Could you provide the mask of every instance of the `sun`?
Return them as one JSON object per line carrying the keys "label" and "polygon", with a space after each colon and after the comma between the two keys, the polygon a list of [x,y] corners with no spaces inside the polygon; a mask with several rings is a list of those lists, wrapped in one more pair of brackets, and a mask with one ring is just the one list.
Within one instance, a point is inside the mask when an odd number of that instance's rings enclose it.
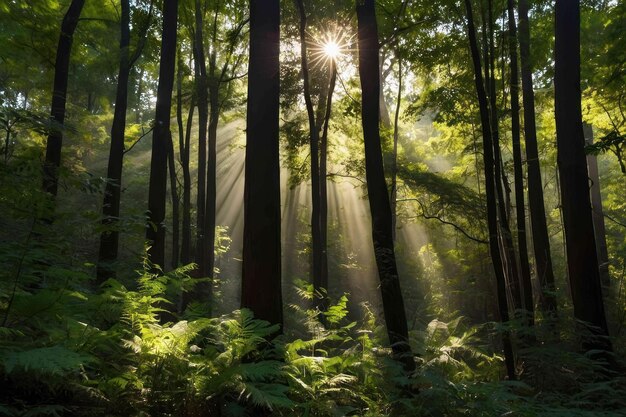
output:
{"label": "sun", "polygon": [[320,33],[310,33],[310,47],[312,58],[313,67],[320,66],[336,65],[339,60],[350,51],[350,47],[352,39],[346,35],[343,29],[336,28]]}
{"label": "sun", "polygon": [[331,40],[328,40],[323,46],[323,51],[326,56],[332,59],[334,59],[340,55],[341,53],[341,48],[335,41]]}

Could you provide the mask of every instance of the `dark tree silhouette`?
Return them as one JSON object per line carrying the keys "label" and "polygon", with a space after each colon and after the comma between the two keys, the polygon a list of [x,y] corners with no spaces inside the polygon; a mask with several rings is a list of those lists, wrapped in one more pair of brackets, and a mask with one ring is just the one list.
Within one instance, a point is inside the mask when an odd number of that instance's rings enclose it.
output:
{"label": "dark tree silhouette", "polygon": [[[489,247],[496,280],[498,307],[501,323],[509,322],[508,302],[507,304],[505,273],[499,246],[497,211],[493,148],[489,114],[489,105],[483,81],[480,56],[476,36],[472,9],[470,0],[465,0],[469,39],[474,72],[475,85],[479,104],[483,141],[483,156],[485,176],[485,191],[487,203],[487,215],[489,235]],[[509,331],[503,330],[502,337],[507,373],[510,379],[516,379],[513,351]]]}
{"label": "dark tree silhouette", "polygon": [[128,88],[130,72],[141,53],[146,39],[146,33],[150,22],[145,26],[140,43],[131,57],[130,50],[130,0],[121,0],[120,41],[120,55],[114,115],[111,130],[111,143],[108,162],[107,175],[107,181],[104,193],[102,210],[103,218],[102,223],[105,228],[100,237],[100,241],[97,272],[97,279],[101,282],[115,274],[112,264],[118,257],[119,237],[118,223],[120,212],[121,191],[126,121],[126,114],[128,106]]}
{"label": "dark tree silhouette", "polygon": [[557,311],[557,305],[555,291],[554,276],[546,218],[540,167],[537,143],[534,98],[530,52],[530,36],[528,14],[528,0],[519,0],[518,6],[519,28],[519,39],[524,117],[524,132],[528,178],[529,206],[533,247],[536,265],[536,273],[541,289],[540,305],[544,315],[551,319],[555,318]]}
{"label": "dark tree silhouette", "polygon": [[520,111],[519,98],[519,81],[517,49],[517,30],[514,12],[514,0],[507,0],[508,17],[510,73],[510,87],[513,155],[514,163],[514,178],[517,233],[520,267],[520,274],[522,293],[522,300],[526,323],[532,326],[534,322],[534,306],[530,273],[526,232],[525,200],[524,191],[524,180],[521,151]]}
{"label": "dark tree silhouette", "polygon": [[362,122],[364,138],[366,177],[372,225],[372,238],[380,283],[385,320],[390,341],[396,359],[403,363],[405,370],[410,371],[414,370],[415,364],[408,341],[408,331],[403,299],[399,281],[392,232],[392,218],[384,172],[379,125],[379,98],[380,92],[379,61],[379,45],[374,0],[357,1],[359,71],[362,93]]}
{"label": "dark tree silhouette", "polygon": [[168,147],[171,139],[170,126],[170,115],[173,86],[174,82],[177,40],[177,28],[178,0],[163,0],[163,18],[159,78],[157,90],[156,108],[152,142],[152,152],[149,187],[148,206],[149,211],[146,238],[149,243],[148,257],[152,264],[164,267],[165,249],[165,228],[164,223],[165,219]]}
{"label": "dark tree silhouette", "polygon": [[78,23],[85,0],[73,0],[62,21],[56,56],[51,108],[51,117],[57,126],[53,127],[47,137],[46,154],[43,169],[43,190],[55,198],[57,194],[63,135],[63,127],[65,120],[69,65],[74,33]]}
{"label": "dark tree silhouette", "polygon": [[248,76],[248,91],[244,199],[244,225],[241,306],[252,310],[257,318],[282,325],[281,256],[281,236],[279,138],[279,48],[280,2],[276,0],[250,0],[250,42]]}
{"label": "dark tree silhouette", "polygon": [[[312,102],[310,84],[309,66],[308,64],[306,31],[307,21],[303,0],[297,0],[296,3],[300,17],[299,26],[301,65],[303,81],[303,91],[308,119],[309,129],[309,136],[311,183],[311,200],[312,204],[311,219],[312,261],[312,276],[314,289],[321,295],[321,289],[327,289],[328,284],[327,279],[328,273],[326,264],[326,271],[322,271],[322,255],[321,206],[321,181],[326,181],[320,177],[320,136],[318,126],[315,119],[315,113]],[[317,299],[317,306],[323,308],[323,297]]]}
{"label": "dark tree silhouette", "polygon": [[583,340],[583,349],[611,350],[604,308],[592,216],[582,120],[580,74],[580,5],[578,1],[557,0],[555,10],[555,109],[557,140],[557,157],[561,189],[561,201],[566,242],[567,265],[575,317],[587,326],[588,334]]}

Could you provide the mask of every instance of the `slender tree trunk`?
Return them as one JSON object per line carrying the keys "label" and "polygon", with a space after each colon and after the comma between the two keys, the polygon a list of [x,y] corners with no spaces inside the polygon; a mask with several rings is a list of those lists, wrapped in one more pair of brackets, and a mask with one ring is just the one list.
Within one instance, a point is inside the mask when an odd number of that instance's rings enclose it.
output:
{"label": "slender tree trunk", "polygon": [[583,338],[583,349],[593,349],[612,350],[611,344],[608,338],[608,331],[604,308],[595,242],[586,161],[584,150],[585,145],[582,124],[580,78],[580,6],[578,1],[564,0],[557,0],[555,10],[555,107],[557,142],[557,157],[561,188],[561,201],[565,233],[568,270],[575,318],[587,324],[587,334]]}
{"label": "slender tree trunk", "polygon": [[189,110],[187,118],[187,129],[185,130],[183,126],[182,109],[182,79],[183,75],[182,70],[182,58],[179,51],[177,82],[177,119],[179,135],[179,139],[180,159],[183,173],[182,222],[182,236],[180,258],[183,265],[189,264],[191,260],[191,179],[189,163],[189,144],[191,132],[193,113],[195,104],[193,96],[189,105]]}
{"label": "slender tree trunk", "polygon": [[[468,33],[473,64],[476,90],[479,103],[483,140],[483,155],[485,175],[485,190],[487,202],[487,215],[489,235],[489,246],[496,279],[498,310],[501,323],[507,323],[509,319],[506,291],[506,284],[504,270],[499,245],[495,184],[493,148],[491,133],[488,101],[483,81],[479,50],[475,30],[470,0],[465,0],[468,25]],[[508,376],[511,380],[516,378],[513,351],[509,331],[504,329],[502,333],[502,339],[505,361]]]}
{"label": "slender tree trunk", "polygon": [[519,84],[517,49],[517,31],[514,12],[514,0],[507,0],[508,12],[509,43],[510,65],[510,85],[512,132],[512,139],[514,166],[516,218],[521,280],[523,296],[523,306],[528,325],[532,326],[534,322],[534,306],[527,244],[524,187],[524,180],[521,151],[520,125]]}
{"label": "slender tree trunk", "polygon": [[312,252],[312,277],[314,289],[318,295],[316,307],[320,308],[323,304],[325,297],[323,292],[327,288],[322,286],[322,273],[321,268],[322,264],[321,227],[320,187],[319,146],[319,131],[316,124],[315,117],[310,90],[310,85],[306,38],[306,15],[303,0],[296,1],[300,17],[299,31],[301,50],[301,66],[304,86],[303,90],[308,119],[309,129],[309,139],[311,170],[311,199],[312,203],[311,222]]}
{"label": "slender tree trunk", "polygon": [[174,150],[172,137],[170,132],[168,144],[168,162],[170,181],[170,188],[172,204],[172,254],[171,265],[174,270],[179,266],[180,232],[180,204],[177,183],[177,179]]}
{"label": "slender tree trunk", "polygon": [[[320,145],[320,229],[321,263],[320,270],[321,274],[320,279],[320,286],[327,289],[329,284],[328,275],[328,203],[327,180],[328,144],[328,133],[332,107],[332,100],[336,82],[337,70],[335,60],[330,60],[330,80],[326,100],[323,128]],[[328,299],[326,296],[322,301],[320,307],[322,311],[326,311],[328,307]]]}
{"label": "slender tree trunk", "polygon": [[250,0],[250,41],[248,79],[247,125],[246,134],[247,140],[245,165],[244,210],[243,259],[242,272],[242,307],[251,309],[257,318],[282,325],[281,254],[280,168],[279,155],[279,54],[280,2],[276,0]]}
{"label": "slender tree trunk", "polygon": [[403,365],[406,371],[414,371],[415,364],[408,340],[408,331],[403,299],[397,270],[391,226],[391,211],[384,173],[379,125],[379,103],[380,85],[378,60],[379,56],[378,37],[374,0],[357,1],[359,71],[362,93],[362,117],[365,151],[366,176],[372,224],[372,238],[380,282],[384,314],[387,330],[394,355]]}
{"label": "slender tree trunk", "polygon": [[493,147],[494,167],[494,171],[498,213],[503,256],[505,267],[508,272],[508,281],[513,303],[513,309],[520,312],[522,308],[522,295],[519,272],[516,259],[511,230],[510,229],[503,185],[506,179],[503,173],[500,146],[499,123],[497,104],[497,98],[495,76],[495,57],[493,4],[492,0],[488,0],[488,9],[489,57],[488,61],[489,69],[485,72],[489,74],[487,83],[488,87],[488,94],[490,102],[491,130]]}
{"label": "slender tree trunk", "polygon": [[541,290],[540,304],[544,315],[553,322],[557,315],[556,289],[551,256],[549,236],[547,226],[537,142],[535,117],[534,94],[532,80],[532,71],[530,55],[530,36],[528,16],[528,0],[519,0],[518,6],[519,24],[519,38],[524,114],[524,128],[528,176],[529,204],[533,247],[536,265],[536,272]]}
{"label": "slender tree trunk", "polygon": [[[53,86],[51,108],[51,118],[56,124],[48,134],[45,161],[43,167],[43,190],[55,198],[57,194],[63,135],[63,127],[65,120],[69,67],[73,37],[85,0],[73,0],[63,19],[61,27],[56,55],[54,81]],[[52,215],[48,220],[52,221]]]}
{"label": "slender tree trunk", "polygon": [[150,243],[148,254],[149,259],[153,265],[164,267],[165,251],[165,229],[164,225],[165,217],[168,143],[171,139],[170,128],[170,114],[173,84],[175,77],[175,73],[178,0],[163,0],[163,24],[159,76],[154,127],[153,131],[151,167],[150,174],[148,205],[149,214],[146,238]]}
{"label": "slender tree trunk", "polygon": [[[600,188],[599,176],[597,160],[597,156],[592,154],[587,154],[587,160],[588,172],[591,183],[590,191],[592,208],[594,229],[596,242],[596,248],[598,255],[600,276],[602,285],[606,288],[610,287],[609,262],[606,238],[606,233]],[[586,145],[592,145],[594,140],[593,135],[593,130],[591,124],[583,123],[583,128]]]}
{"label": "slender tree trunk", "polygon": [[398,90],[394,120],[393,143],[393,149],[391,173],[391,186],[390,201],[392,217],[392,230],[394,243],[396,240],[397,206],[397,165],[398,149],[399,127],[399,118],[402,94],[402,58],[398,56]]}
{"label": "slender tree trunk", "polygon": [[103,216],[102,224],[105,229],[100,236],[100,241],[97,271],[97,279],[100,283],[111,277],[115,277],[115,271],[111,264],[118,258],[119,236],[118,223],[120,212],[121,186],[123,163],[125,130],[128,95],[128,86],[130,71],[130,5],[129,0],[121,0],[120,43],[120,57],[114,116],[111,131],[111,143],[109,155],[107,174],[107,181],[104,193],[102,212]]}
{"label": "slender tree trunk", "polygon": [[[214,277],[215,253],[216,204],[216,169],[217,163],[216,159],[217,131],[220,113],[219,92],[220,82],[216,74],[218,16],[219,10],[219,5],[216,5],[213,22],[211,41],[211,50],[209,62],[209,70],[208,81],[210,112],[208,130],[207,178],[206,185],[205,216],[204,232],[205,264],[201,269],[205,271],[205,275],[212,280]],[[208,287],[207,298],[211,297],[213,284],[211,281]]]}
{"label": "slender tree trunk", "polygon": [[[199,123],[197,185],[197,197],[196,210],[197,214],[196,225],[196,247],[195,260],[198,267],[196,273],[198,277],[207,277],[206,258],[207,249],[205,245],[205,214],[206,194],[207,148],[208,100],[208,89],[206,65],[204,50],[203,24],[203,12],[200,0],[195,0],[195,24],[194,57],[196,72],[196,92]],[[193,297],[199,300],[204,300],[210,291],[210,285],[204,283],[196,285]]]}

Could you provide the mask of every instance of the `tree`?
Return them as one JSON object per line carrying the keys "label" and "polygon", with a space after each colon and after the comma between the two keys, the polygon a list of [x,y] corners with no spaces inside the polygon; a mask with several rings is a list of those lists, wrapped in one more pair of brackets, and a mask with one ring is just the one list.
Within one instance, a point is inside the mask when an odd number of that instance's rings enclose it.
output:
{"label": "tree", "polygon": [[524,188],[524,179],[521,155],[519,88],[518,61],[517,56],[517,31],[514,12],[514,0],[507,0],[509,39],[510,82],[511,116],[513,155],[514,161],[514,177],[517,233],[520,267],[520,275],[523,295],[522,299],[526,323],[530,325],[534,324],[534,306],[527,245]]}
{"label": "tree", "polygon": [[555,318],[557,310],[555,291],[554,275],[546,217],[537,142],[534,96],[532,76],[532,67],[530,53],[530,35],[528,13],[528,0],[519,0],[518,6],[519,28],[519,38],[524,117],[524,132],[528,178],[529,206],[533,247],[534,251],[536,267],[536,274],[541,288],[540,305],[544,313],[551,319]]}
{"label": "tree", "polygon": [[582,121],[580,73],[580,3],[576,0],[557,0],[555,10],[555,113],[557,138],[558,166],[561,188],[561,201],[566,242],[567,265],[575,317],[586,325],[589,334],[583,337],[583,346],[585,350],[597,349],[611,351],[612,347],[608,337],[608,330],[603,303],[597,253],[595,243],[586,159],[584,150],[585,144]]}
{"label": "tree", "polygon": [[54,74],[54,82],[52,94],[51,117],[57,126],[50,130],[47,140],[45,161],[43,168],[43,189],[55,199],[57,194],[59,173],[63,135],[63,127],[65,120],[69,67],[73,38],[85,0],[72,0],[69,8],[64,16],[61,27],[56,55]]}
{"label": "tree", "polygon": [[173,84],[174,84],[177,41],[177,28],[178,0],[163,0],[163,16],[161,50],[155,117],[152,141],[152,154],[150,170],[148,205],[148,222],[146,234],[146,239],[149,243],[148,257],[152,264],[164,267],[165,251],[165,228],[164,224],[166,203],[167,161],[169,144],[171,140],[170,125],[170,115]]}
{"label": "tree", "polygon": [[252,310],[257,318],[282,325],[281,256],[281,236],[279,138],[279,104],[280,2],[276,0],[250,0],[250,37],[245,168],[243,257],[242,274],[242,291],[241,306]]}
{"label": "tree", "polygon": [[121,0],[120,39],[120,49],[119,68],[116,93],[114,115],[111,130],[111,142],[107,172],[107,181],[104,193],[102,211],[103,217],[102,224],[105,229],[101,234],[98,259],[97,278],[101,282],[114,275],[114,270],[110,264],[117,259],[119,243],[119,232],[117,224],[119,220],[123,163],[126,120],[126,114],[128,106],[128,88],[130,73],[134,64],[139,57],[145,43],[149,20],[146,26],[139,45],[131,57],[130,48],[130,0]]}
{"label": "tree", "polygon": [[408,331],[406,317],[395,257],[392,230],[392,218],[383,165],[379,124],[379,104],[380,86],[378,32],[374,4],[374,0],[357,1],[359,73],[362,92],[362,121],[365,150],[365,161],[368,196],[372,221],[372,237],[381,290],[384,314],[390,342],[396,359],[402,362],[406,372],[416,369],[408,339]]}
{"label": "tree", "polygon": [[[498,243],[498,227],[496,201],[496,190],[495,186],[493,146],[491,132],[488,101],[482,75],[481,61],[477,42],[472,9],[470,0],[465,0],[465,5],[467,16],[467,26],[474,72],[475,85],[479,104],[483,141],[483,155],[485,179],[485,191],[487,203],[487,215],[489,235],[489,248],[496,279],[498,311],[501,323],[508,323],[509,317],[504,268]],[[513,353],[509,331],[505,329],[502,334],[502,339],[507,373],[510,379],[516,379]]]}
{"label": "tree", "polygon": [[296,1],[300,18],[299,32],[300,40],[301,65],[303,82],[303,91],[308,119],[311,177],[311,199],[312,203],[311,218],[312,264],[313,285],[320,298],[319,307],[323,306],[323,301],[322,289],[327,289],[328,283],[327,263],[325,267],[326,271],[322,271],[322,253],[326,248],[322,248],[321,233],[321,182],[326,180],[320,176],[320,136],[311,97],[306,33],[307,21],[303,0]]}
{"label": "tree", "polygon": [[[195,0],[194,56],[194,65],[196,85],[196,98],[198,110],[198,158],[196,214],[196,240],[195,261],[198,266],[197,275],[201,277],[206,277],[208,273],[205,269],[206,263],[205,231],[205,212],[207,157],[207,141],[208,107],[207,74],[204,47],[203,23],[204,11],[200,0]],[[203,283],[195,289],[195,298],[202,299],[210,296],[211,285]]]}

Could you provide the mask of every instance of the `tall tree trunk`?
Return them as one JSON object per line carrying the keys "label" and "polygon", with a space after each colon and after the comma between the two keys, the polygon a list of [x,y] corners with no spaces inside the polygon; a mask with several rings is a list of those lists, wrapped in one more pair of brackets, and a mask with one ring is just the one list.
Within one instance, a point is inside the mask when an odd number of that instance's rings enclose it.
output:
{"label": "tall tree trunk", "polygon": [[493,149],[495,182],[499,223],[502,246],[503,258],[507,272],[509,286],[513,303],[513,309],[519,312],[522,308],[522,295],[519,272],[515,254],[511,230],[509,224],[507,208],[503,186],[506,179],[503,173],[500,145],[499,124],[495,75],[495,52],[494,29],[493,0],[488,0],[488,7],[489,57],[488,61],[489,69],[485,71],[489,75],[486,83],[490,102],[491,130]]}
{"label": "tall tree trunk", "polygon": [[[219,4],[216,4],[215,9],[212,29],[211,42],[211,49],[209,63],[208,85],[210,110],[208,130],[207,179],[206,184],[204,239],[203,245],[205,250],[204,265],[201,269],[205,271],[205,275],[211,280],[214,278],[215,248],[216,208],[216,169],[217,163],[216,159],[217,131],[220,113],[219,93],[220,81],[217,77],[216,71],[217,47],[217,39]],[[209,282],[207,298],[211,298],[213,283]]]}
{"label": "tall tree trunk", "polygon": [[177,179],[174,150],[172,137],[170,132],[168,144],[168,162],[170,181],[170,187],[172,206],[172,254],[171,265],[174,270],[179,266],[179,254],[180,244],[179,240],[180,236],[180,204],[177,183]]}
{"label": "tall tree trunk", "polygon": [[402,58],[398,55],[398,90],[396,102],[396,107],[394,116],[393,149],[391,173],[391,184],[390,201],[392,217],[392,230],[394,243],[396,240],[397,208],[397,165],[398,149],[399,127],[399,118],[402,94]]}
{"label": "tall tree trunk", "polygon": [[585,145],[582,124],[580,78],[580,5],[578,1],[556,0],[555,12],[555,107],[557,142],[557,157],[561,188],[561,203],[563,212],[568,270],[575,318],[587,324],[588,335],[583,336],[583,349],[595,349],[612,350],[611,344],[607,337],[608,331],[604,308],[595,242],[586,161],[584,150]]}
{"label": "tall tree trunk", "polygon": [[183,128],[182,107],[182,79],[183,75],[182,70],[182,58],[179,51],[177,82],[177,119],[179,135],[179,139],[180,159],[183,173],[182,234],[180,257],[182,265],[190,264],[191,259],[191,179],[189,161],[190,148],[189,148],[193,115],[195,103],[193,95],[189,105],[186,129]]}
{"label": "tall tree trunk", "polygon": [[[321,274],[320,279],[320,286],[327,289],[329,284],[328,279],[328,203],[327,180],[328,144],[328,133],[332,107],[332,100],[336,82],[337,73],[336,62],[331,58],[330,65],[330,80],[326,100],[323,129],[320,144],[320,229],[321,263],[320,270]],[[328,299],[326,296],[322,301],[320,307],[322,311],[326,311],[328,307]]]}
{"label": "tall tree trunk", "polygon": [[282,325],[281,254],[280,168],[279,153],[279,60],[280,1],[276,0],[250,0],[250,44],[249,55],[245,174],[244,197],[244,223],[242,279],[242,307],[251,309],[257,318]]}
{"label": "tall tree trunk", "polygon": [[528,0],[519,0],[518,6],[519,24],[519,38],[524,114],[524,127],[528,180],[529,202],[533,248],[535,257],[537,278],[541,288],[540,306],[544,315],[552,321],[556,318],[557,309],[555,280],[551,256],[549,236],[547,226],[537,142],[535,117],[534,94],[532,80],[532,70],[530,54],[530,36],[528,14]]}
{"label": "tall tree trunk", "polygon": [[[60,166],[63,135],[63,127],[65,120],[67,89],[68,85],[69,65],[74,34],[85,0],[73,0],[63,19],[61,27],[56,55],[54,81],[53,86],[51,108],[51,117],[56,124],[50,131],[47,138],[46,153],[43,169],[43,190],[48,193],[55,199],[57,195],[59,171]],[[48,220],[53,220],[51,215]]]}
{"label": "tall tree trunk", "polygon": [[301,50],[301,66],[303,78],[303,90],[308,119],[309,129],[309,139],[311,170],[311,199],[312,203],[311,222],[312,250],[312,277],[314,289],[318,295],[316,307],[320,308],[324,303],[323,290],[326,290],[322,282],[322,273],[321,268],[322,264],[321,227],[320,187],[319,144],[320,139],[319,132],[315,119],[315,113],[313,107],[310,90],[310,83],[306,40],[306,15],[303,0],[297,0],[296,3],[298,8],[300,19],[299,30]]}
{"label": "tall tree trunk", "polygon": [[386,325],[394,357],[402,363],[406,371],[414,371],[415,364],[408,340],[408,331],[403,299],[397,269],[391,226],[391,212],[384,172],[379,125],[379,96],[380,92],[378,32],[374,4],[374,0],[357,1],[359,72],[362,92],[362,120],[364,139],[366,176],[372,224],[372,238],[381,287],[381,292]]}
{"label": "tall tree trunk", "polygon": [[107,174],[107,181],[104,193],[102,212],[103,216],[102,224],[105,229],[100,236],[100,241],[97,272],[97,282],[103,282],[116,274],[111,264],[118,258],[119,236],[118,223],[120,212],[121,186],[123,162],[126,119],[128,96],[128,86],[130,71],[130,5],[129,0],[121,0],[120,43],[120,57],[114,116],[111,131],[111,143],[109,155]]}
{"label": "tall tree trunk", "polygon": [[517,31],[514,10],[514,0],[507,0],[508,15],[510,70],[511,119],[512,123],[512,139],[514,166],[516,217],[521,280],[523,296],[523,307],[525,311],[525,316],[528,325],[534,325],[534,307],[526,233],[525,199],[524,194],[524,180],[521,151],[520,125],[519,84],[517,49]]}
{"label": "tall tree trunk", "polygon": [[[206,155],[207,149],[208,97],[208,87],[206,65],[204,50],[203,23],[203,13],[201,0],[195,0],[195,26],[194,53],[196,84],[196,92],[199,123],[197,185],[197,197],[196,210],[197,214],[196,225],[196,244],[195,259],[198,269],[195,274],[199,277],[207,277],[206,265],[205,228],[206,172],[207,159]],[[191,297],[204,302],[210,291],[210,285],[203,283],[197,285]]]}
{"label": "tall tree trunk", "polygon": [[163,0],[163,21],[160,62],[155,118],[152,142],[152,151],[148,203],[149,216],[146,237],[151,246],[148,251],[148,257],[152,264],[164,267],[165,251],[165,229],[164,225],[165,217],[168,143],[171,139],[170,130],[170,115],[172,92],[175,76],[178,0]]}
{"label": "tall tree trunk", "polygon": [[[483,143],[483,155],[485,175],[485,189],[487,204],[487,215],[489,235],[489,246],[496,279],[498,310],[501,323],[507,323],[509,319],[506,291],[506,284],[504,270],[499,245],[496,199],[494,168],[493,146],[491,134],[489,110],[489,105],[483,81],[479,50],[476,35],[471,4],[470,0],[465,0],[468,25],[468,33],[474,71],[475,84],[479,105],[482,129]],[[502,333],[502,340],[507,373],[510,379],[516,379],[513,351],[509,331],[504,329]]]}
{"label": "tall tree trunk", "polygon": [[[609,263],[608,253],[606,239],[606,233],[600,188],[599,176],[597,160],[597,156],[589,153],[587,157],[588,174],[591,181],[591,186],[590,190],[596,246],[598,255],[600,276],[603,287],[607,288],[610,286]],[[587,123],[583,123],[583,128],[586,145],[592,145],[594,140],[592,126]]]}

